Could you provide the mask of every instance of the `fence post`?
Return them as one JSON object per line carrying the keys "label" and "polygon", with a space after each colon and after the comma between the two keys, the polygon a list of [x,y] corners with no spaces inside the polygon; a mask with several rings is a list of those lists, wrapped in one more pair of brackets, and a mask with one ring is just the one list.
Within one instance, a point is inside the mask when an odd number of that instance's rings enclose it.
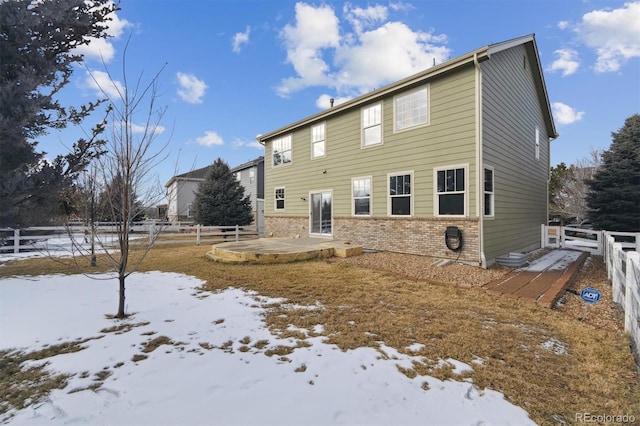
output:
{"label": "fence post", "polygon": [[236,242],[239,241],[239,226],[240,225],[236,224],[235,231],[235,240]]}
{"label": "fence post", "polygon": [[599,231],[594,235],[596,235],[597,241],[597,249],[599,254],[604,255],[604,231]]}
{"label": "fence post", "polygon": [[200,245],[201,239],[201,226],[202,225],[198,224],[196,226],[196,244],[199,245]]}
{"label": "fence post", "polygon": [[20,230],[18,229],[14,229],[14,254],[15,254],[19,253],[20,247]]}

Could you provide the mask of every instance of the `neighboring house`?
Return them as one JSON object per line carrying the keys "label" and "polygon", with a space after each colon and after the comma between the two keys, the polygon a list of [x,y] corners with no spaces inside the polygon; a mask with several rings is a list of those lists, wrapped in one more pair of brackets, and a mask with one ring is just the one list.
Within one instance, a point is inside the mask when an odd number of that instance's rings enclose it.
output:
{"label": "neighboring house", "polygon": [[[203,182],[211,166],[205,167],[172,177],[166,184],[168,205],[167,212],[167,219],[172,222],[193,221],[193,212],[192,208],[199,183]],[[253,160],[230,169],[245,189],[245,196],[249,195],[255,219],[254,223],[260,232],[263,225],[264,179],[264,157],[261,156]]]}
{"label": "neighboring house", "polygon": [[[557,137],[534,35],[530,35],[481,48],[369,93],[258,137],[265,148],[266,163],[265,234],[269,236],[315,236],[349,240],[366,248],[447,258],[488,266],[499,256],[516,251],[526,251],[540,246],[540,225],[547,222],[550,140]],[[462,232],[463,246],[460,251],[449,250],[445,240],[445,230],[453,225]],[[458,248],[455,229],[451,229],[449,247]]]}

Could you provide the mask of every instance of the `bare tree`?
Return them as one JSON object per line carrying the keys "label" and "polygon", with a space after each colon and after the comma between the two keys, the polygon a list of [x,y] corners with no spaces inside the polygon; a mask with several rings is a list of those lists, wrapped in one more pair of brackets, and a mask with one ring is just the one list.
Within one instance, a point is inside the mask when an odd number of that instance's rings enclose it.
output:
{"label": "bare tree", "polygon": [[588,211],[586,200],[588,189],[587,183],[601,164],[601,151],[591,147],[589,157],[580,159],[576,163],[571,165],[568,169],[559,167],[555,169],[556,173],[555,177],[556,181],[554,184],[555,188],[550,196],[550,213],[566,219],[574,218],[579,222],[585,219]]}
{"label": "bare tree", "polygon": [[[136,235],[135,242],[132,237],[134,221],[143,214],[144,207],[159,202],[164,196],[164,191],[153,171],[167,157],[163,154],[168,143],[158,144],[157,138],[164,130],[161,123],[167,109],[156,105],[159,94],[159,78],[164,66],[148,82],[144,82],[141,74],[133,83],[127,78],[126,67],[127,44],[124,49],[122,65],[122,80],[118,81],[106,68],[109,79],[107,88],[94,78],[94,82],[101,90],[109,105],[107,111],[109,124],[106,133],[106,153],[94,161],[96,173],[85,177],[84,187],[90,200],[85,200],[84,213],[87,231],[91,238],[91,249],[73,239],[74,262],[78,265],[77,258],[90,257],[92,266],[96,265],[95,246],[104,253],[107,269],[117,274],[119,285],[119,300],[116,318],[124,318],[126,314],[126,278],[137,270],[150,251],[162,230],[162,226],[150,225],[143,238]],[[98,213],[112,223],[113,234],[105,236],[96,232],[96,218]]]}
{"label": "bare tree", "polygon": [[[78,193],[77,198],[79,198],[77,202],[79,215],[83,220],[86,229],[83,243],[89,243],[88,254],[90,257],[90,263],[92,267],[97,266],[96,247],[96,243],[98,240],[97,232],[98,210],[98,197],[100,189],[100,183],[98,179],[98,170],[97,165],[93,162],[82,174],[80,178]],[[68,233],[73,242],[73,234],[70,227],[68,227]]]}

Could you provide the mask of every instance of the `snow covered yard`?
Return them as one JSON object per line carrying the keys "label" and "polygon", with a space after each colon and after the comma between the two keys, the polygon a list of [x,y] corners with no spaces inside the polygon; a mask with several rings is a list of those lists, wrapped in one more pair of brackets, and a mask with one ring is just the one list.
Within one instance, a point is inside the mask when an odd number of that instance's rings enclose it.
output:
{"label": "snow covered yard", "polygon": [[[501,393],[476,388],[470,379],[442,381],[428,376],[408,377],[398,371],[421,362],[421,357],[404,354],[383,344],[377,349],[366,347],[345,351],[325,342],[322,325],[298,330],[301,338],[284,338],[268,330],[263,317],[272,304],[284,302],[232,287],[215,293],[200,291],[202,281],[186,275],[162,272],[133,274],[128,281],[128,311],[134,314],[122,322],[105,316],[116,311],[117,296],[115,280],[93,280],[81,275],[60,275],[0,279],[0,350],[33,351],[68,342],[81,342],[82,350],[58,355],[38,361],[28,361],[25,366],[46,363],[48,371],[70,375],[66,388],[52,391],[45,399],[19,411],[11,410],[0,418],[6,424],[226,424],[422,424],[476,424],[517,425],[534,424],[526,412],[506,401]],[[448,358],[439,362],[459,374],[475,367]]]}

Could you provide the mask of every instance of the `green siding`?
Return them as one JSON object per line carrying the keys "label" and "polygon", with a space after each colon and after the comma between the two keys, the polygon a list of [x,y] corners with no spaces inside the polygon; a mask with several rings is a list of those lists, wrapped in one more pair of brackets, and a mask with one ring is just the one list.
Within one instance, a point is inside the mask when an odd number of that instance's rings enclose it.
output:
{"label": "green siding", "polygon": [[[292,133],[292,163],[285,166],[273,167],[270,140],[265,144],[265,215],[307,216],[309,192],[317,190],[333,190],[333,216],[351,216],[351,181],[353,177],[372,176],[372,203],[374,216],[387,216],[387,173],[413,171],[414,217],[433,217],[433,168],[468,163],[468,215],[474,217],[476,212],[475,187],[476,172],[475,163],[475,76],[473,66],[466,66],[442,77],[438,77],[417,86],[429,84],[429,100],[430,116],[429,125],[394,133],[393,94],[383,98],[383,145],[361,148],[361,108],[355,108],[326,118],[326,157],[311,160],[310,124]],[[274,211],[274,187],[286,187],[286,211]],[[400,93],[413,89],[408,87]]]}
{"label": "green siding", "polygon": [[[546,131],[543,112],[532,75],[532,65],[527,55],[523,45],[493,55],[490,60],[482,63],[483,86],[483,165],[494,167],[495,218],[484,220],[484,252],[488,261],[506,253],[528,248],[540,243],[540,224],[545,223],[547,219],[547,181],[549,173],[549,138]],[[540,131],[540,159],[535,160],[535,133],[536,125]]]}

